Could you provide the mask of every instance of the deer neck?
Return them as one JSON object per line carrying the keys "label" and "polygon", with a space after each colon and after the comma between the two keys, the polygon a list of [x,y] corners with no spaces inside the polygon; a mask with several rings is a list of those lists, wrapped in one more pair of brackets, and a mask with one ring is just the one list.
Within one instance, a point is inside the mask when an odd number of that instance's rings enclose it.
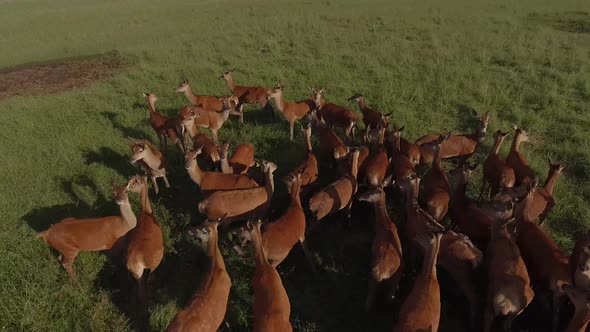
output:
{"label": "deer neck", "polygon": [[193,92],[190,86],[187,86],[187,88],[184,92],[184,93],[186,97],[193,105],[197,104],[197,97]]}
{"label": "deer neck", "polygon": [[195,137],[198,133],[198,130],[195,124],[194,120],[192,121],[188,121],[190,123],[186,123],[187,121],[184,121],[183,125],[185,129],[191,138]]}
{"label": "deer neck", "polygon": [[482,124],[477,130],[475,135],[478,143],[482,143],[485,139],[487,131],[487,126],[486,126]]}
{"label": "deer neck", "polygon": [[457,183],[452,198],[455,201],[462,201],[466,200],[467,181],[463,180],[465,179],[460,179]]}
{"label": "deer neck", "polygon": [[124,202],[119,205],[120,209],[120,214],[128,230],[129,229],[133,229],[137,224],[137,220],[135,215],[131,207],[128,197],[126,196],[124,200]]}
{"label": "deer neck", "polygon": [[436,261],[438,253],[440,242],[439,235],[435,235],[435,242],[430,247],[427,251],[424,257],[420,278],[424,280],[437,280],[436,271]]}
{"label": "deer neck", "polygon": [[155,102],[152,100],[148,99],[148,106],[150,113],[150,114],[157,113],[155,109]]}
{"label": "deer neck", "polygon": [[202,179],[203,173],[203,172],[200,168],[196,159],[192,161],[190,167],[186,169],[192,181],[200,185]]}
{"label": "deer neck", "polygon": [[516,137],[514,138],[511,146],[511,150],[518,152],[519,150],[519,148],[522,142],[520,138],[518,136],[514,136]]}
{"label": "deer neck", "polygon": [[366,104],[364,100],[364,99],[361,98],[357,103],[358,103],[359,108],[363,114],[363,116],[366,111]]}
{"label": "deer neck", "polygon": [[555,183],[559,175],[559,172],[550,169],[547,179],[543,187],[550,195],[553,195],[553,188],[554,190]]}
{"label": "deer neck", "polygon": [[271,196],[274,192],[274,177],[273,173],[269,170],[266,172],[265,173],[265,179],[266,181],[265,186],[267,193],[269,201]]}
{"label": "deer neck", "polygon": [[230,166],[226,154],[225,158],[220,158],[220,162],[222,171],[224,173],[233,173],[233,168]]}
{"label": "deer neck", "polygon": [[441,148],[440,144],[436,149],[435,151],[433,165],[436,169],[440,170],[442,169],[441,165],[442,159]]}
{"label": "deer neck", "polygon": [[291,202],[296,204],[296,205],[301,207],[300,192],[301,184],[300,180],[295,180],[292,185],[291,190],[290,199],[291,197]]}
{"label": "deer neck", "polygon": [[152,214],[153,212],[149,198],[148,191],[147,183],[144,183],[141,188],[140,195],[140,199],[142,207],[142,211],[148,213],[148,214]]}
{"label": "deer neck", "polygon": [[226,81],[228,88],[233,92],[235,89],[235,84],[233,79],[234,78],[230,76],[230,77],[227,78]]}
{"label": "deer neck", "polygon": [[156,170],[161,168],[161,158],[160,158],[153,153],[150,148],[148,148],[144,157],[143,156],[143,160],[152,170]]}
{"label": "deer neck", "polygon": [[218,242],[218,233],[217,229],[213,229],[215,230],[211,230],[211,236],[208,242],[208,252],[212,260],[211,267],[212,272],[216,269],[226,270],[223,258],[219,249]]}
{"label": "deer neck", "polygon": [[275,95],[275,100],[277,108],[281,113],[284,113],[285,111],[285,102],[284,97],[282,93],[281,93],[276,96]]}
{"label": "deer neck", "polygon": [[269,265],[265,255],[264,250],[262,243],[260,230],[259,226],[255,226],[251,233],[253,249],[254,250],[255,262],[257,268]]}
{"label": "deer neck", "polygon": [[307,151],[310,152],[312,151],[312,148],[310,135],[307,135],[307,132],[304,136],[306,147],[307,145]]}
{"label": "deer neck", "polygon": [[[380,196],[378,201],[374,203],[374,211],[377,216],[386,217],[388,217],[388,214],[386,206],[385,194],[383,192]],[[389,218],[387,218],[378,218],[378,220],[385,220]]]}
{"label": "deer neck", "polygon": [[351,170],[350,174],[356,179],[358,174],[358,153],[353,153],[352,157]]}
{"label": "deer neck", "polygon": [[499,138],[495,140],[493,148],[490,154],[493,154],[498,155],[500,148],[503,143],[504,139],[500,137]]}

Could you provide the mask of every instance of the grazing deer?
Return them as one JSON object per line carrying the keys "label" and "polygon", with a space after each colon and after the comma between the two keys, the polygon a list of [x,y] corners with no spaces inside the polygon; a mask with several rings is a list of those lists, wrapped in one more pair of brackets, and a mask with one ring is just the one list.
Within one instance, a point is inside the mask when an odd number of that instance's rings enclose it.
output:
{"label": "grazing deer", "polygon": [[498,154],[501,146],[508,133],[498,130],[494,135],[494,145],[485,161],[483,168],[482,186],[480,194],[480,201],[483,196],[485,189],[486,181],[489,185],[489,191],[487,196],[491,198],[496,196],[498,193],[506,188],[512,188],[515,184],[515,175],[514,171]]}
{"label": "grazing deer", "polygon": [[228,162],[227,153],[229,148],[229,144],[227,143],[220,146],[221,169],[223,173],[243,174],[247,173],[249,168],[255,165],[254,152],[254,146],[251,144],[239,144],[232,155]]}
{"label": "grazing deer", "polygon": [[168,332],[195,331],[217,331],[222,323],[225,315],[231,285],[231,281],[226,269],[218,244],[218,226],[222,220],[218,219],[215,221],[205,221],[204,225],[194,229],[189,233],[208,246],[208,254],[211,259],[211,263],[208,271],[187,307],[178,313],[167,329]]}
{"label": "grazing deer", "polygon": [[180,150],[184,152],[185,150],[181,132],[181,125],[179,119],[175,118],[170,118],[160,113],[156,112],[155,107],[155,103],[158,99],[153,93],[143,93],[143,96],[147,99],[150,116],[150,124],[156,133],[160,143],[160,147],[163,148],[165,154],[167,151],[167,138],[170,137],[174,144],[176,144]]}
{"label": "grazing deer", "polygon": [[336,126],[344,128],[346,137],[350,139],[350,135],[352,132],[352,140],[355,140],[355,129],[358,118],[356,114],[349,109],[332,103],[326,103],[322,96],[325,92],[325,89],[314,90],[314,101],[317,108],[310,113],[312,117],[318,124],[323,120],[328,126],[332,128]]}
{"label": "grazing deer", "polygon": [[218,143],[218,131],[228,119],[230,113],[232,114],[236,112],[235,109],[238,101],[236,97],[230,96],[232,97],[223,98],[223,110],[219,112],[193,106],[189,106],[185,107],[179,112],[179,116],[183,130],[187,132],[190,137],[194,137],[197,133],[197,127],[206,128],[210,129],[214,142]]}
{"label": "grazing deer", "polygon": [[[464,163],[475,151],[478,146],[485,140],[489,118],[489,113],[487,112],[479,117],[479,125],[477,130],[474,134],[452,135],[444,142],[441,148],[441,155],[443,159],[458,157],[460,158],[460,163]],[[434,157],[434,155],[423,149],[422,145],[437,139],[441,135],[435,134],[431,134],[422,137],[415,142],[416,145],[420,146],[421,154],[421,163],[428,163],[432,161]],[[474,116],[478,116],[474,110],[473,112]]]}
{"label": "grazing deer", "polygon": [[311,139],[311,123],[309,123],[307,127],[300,126],[303,136],[306,147],[306,155],[303,161],[296,167],[294,171],[289,174],[292,177],[299,173],[301,174],[301,186],[306,187],[314,183],[317,179],[319,173],[318,168],[318,162],[312,150]]}
{"label": "grazing deer", "polygon": [[369,280],[368,292],[366,302],[366,310],[369,311],[374,301],[377,286],[385,283],[388,287],[388,299],[393,300],[398,287],[399,282],[403,274],[402,247],[396,226],[389,217],[387,210],[385,193],[382,188],[375,188],[367,191],[358,196],[358,200],[373,203],[375,217],[374,230],[375,235],[372,243],[371,254],[371,273]]}
{"label": "grazing deer", "polygon": [[196,160],[198,155],[202,153],[202,148],[188,151],[185,156],[185,167],[192,181],[196,183],[202,192],[208,192],[218,190],[227,190],[253,188],[259,187],[258,183],[248,176],[243,174],[228,174],[217,172],[211,172],[203,171],[199,166]]}
{"label": "grazing deer", "polygon": [[415,170],[410,159],[406,155],[401,152],[401,133],[405,127],[400,127],[402,128],[395,129],[391,135],[388,135],[388,146],[389,156],[391,160],[391,165],[393,177],[395,181],[399,181],[403,179],[407,178],[415,174]]}
{"label": "grazing deer", "polygon": [[237,106],[240,118],[240,123],[243,123],[243,104],[259,104],[263,110],[270,110],[273,120],[275,117],[273,108],[269,101],[267,96],[269,88],[259,86],[255,87],[241,86],[236,86],[233,79],[234,68],[223,73],[219,78],[226,81],[227,85],[233,96],[237,97],[239,101]]}
{"label": "grazing deer", "polygon": [[37,233],[36,239],[42,238],[46,243],[61,254],[58,259],[71,278],[75,280],[76,276],[73,266],[74,261],[80,251],[97,251],[108,250],[112,248],[116,241],[136,226],[137,221],[130,204],[128,197],[128,192],[132,181],[128,181],[127,185],[114,188],[114,197],[117,204],[119,205],[120,215],[116,216],[83,219],[69,218],[64,219],[58,223],[50,226],[47,230]]}
{"label": "grazing deer", "polygon": [[294,140],[293,139],[294,127],[295,122],[301,119],[311,112],[312,108],[306,101],[296,102],[286,102],[283,96],[283,91],[282,87],[278,81],[276,85],[268,94],[267,97],[269,100],[274,99],[275,101],[277,110],[282,113],[285,118],[289,123],[290,129],[290,141]]}
{"label": "grazing deer", "polygon": [[265,177],[265,185],[261,187],[246,189],[222,190],[214,192],[199,203],[198,208],[200,213],[207,216],[208,219],[214,219],[224,217],[224,227],[234,220],[242,220],[250,218],[253,216],[266,216],[274,190],[274,172],[277,168],[276,164],[268,161],[261,161]]}
{"label": "grazing deer", "polygon": [[525,129],[514,126],[515,134],[510,151],[506,159],[507,164],[514,169],[516,180],[514,185],[528,185],[532,182],[536,175],[524,157],[519,151],[521,143],[529,141],[529,137],[528,133]]}
{"label": "grazing deer", "polygon": [[132,150],[132,155],[130,159],[131,164],[138,162],[147,173],[151,180],[156,194],[158,194],[159,190],[157,183],[157,178],[163,178],[166,188],[170,188],[170,185],[166,176],[166,171],[167,163],[161,152],[156,149],[148,140],[137,140],[131,139],[132,141],[130,145]]}
{"label": "grazing deer", "polygon": [[363,116],[363,122],[366,128],[370,127],[375,128],[387,128],[389,124],[389,119],[392,113],[383,114],[366,106],[365,97],[361,94],[356,94],[348,99],[348,101],[357,103],[360,110]]}
{"label": "grazing deer", "polygon": [[221,156],[218,147],[212,139],[207,135],[203,133],[197,133],[192,139],[193,143],[192,145],[193,149],[202,148],[202,152],[199,156],[198,160],[203,164],[206,169],[212,169],[221,167]]}
{"label": "grazing deer", "polygon": [[223,108],[222,97],[213,96],[195,95],[189,85],[188,79],[184,78],[175,91],[178,93],[183,93],[191,104],[195,106],[199,106],[205,109],[209,110],[218,111],[222,111]]}
{"label": "grazing deer", "polygon": [[553,209],[555,205],[555,201],[553,195],[553,190],[557,179],[565,167],[563,164],[555,164],[548,160],[549,164],[549,172],[546,180],[543,186],[535,191],[535,195],[529,211],[530,215],[529,216],[532,220],[538,218],[541,225],[548,215]]}
{"label": "grazing deer", "polygon": [[434,155],[434,159],[431,167],[428,172],[424,175],[423,180],[424,185],[421,197],[426,206],[426,210],[435,220],[440,221],[446,216],[449,207],[450,197],[450,188],[447,176],[441,165],[441,153],[440,155],[441,145],[449,138],[450,134],[442,135],[436,140],[423,145],[424,149],[428,151],[432,151]]}
{"label": "grazing deer", "polygon": [[333,161],[333,166],[338,166],[341,161],[347,156],[350,150],[349,149],[336,134],[334,131],[327,127],[325,127],[322,123],[318,128],[319,139],[320,143],[320,149],[325,155],[330,156]]}
{"label": "grazing deer", "polygon": [[389,167],[389,161],[386,147],[384,144],[384,137],[386,128],[382,127],[379,131],[379,139],[378,143],[376,147],[376,151],[366,160],[366,164],[364,166],[364,175],[366,180],[371,186],[375,187],[379,187],[383,186],[385,177]]}
{"label": "grazing deer", "polygon": [[586,235],[576,241],[575,245],[569,259],[569,263],[571,270],[573,284],[576,288],[586,292],[590,292],[590,233],[587,233]]}
{"label": "grazing deer", "polygon": [[491,331],[495,316],[505,316],[504,323],[504,330],[510,330],[514,319],[524,310],[533,299],[534,293],[530,285],[530,279],[524,262],[521,256],[520,251],[507,228],[507,224],[514,220],[512,219],[507,220],[497,219],[492,223],[490,241],[487,249],[488,269],[488,287],[486,308],[484,312],[484,332]]}
{"label": "grazing deer", "polygon": [[590,321],[590,294],[566,284],[562,286],[562,290],[568,297],[575,308],[574,314],[564,332],[583,332],[587,331],[588,324]]}
{"label": "grazing deer", "polygon": [[281,280],[280,276],[273,265],[268,262],[263,244],[263,238],[261,234],[261,222],[259,219],[256,223],[248,222],[245,228],[242,228],[241,236],[252,244],[256,268],[251,282],[254,294],[253,307],[253,314],[254,318],[253,327],[253,332],[280,331],[288,332],[293,330],[289,318],[291,309],[288,296]]}

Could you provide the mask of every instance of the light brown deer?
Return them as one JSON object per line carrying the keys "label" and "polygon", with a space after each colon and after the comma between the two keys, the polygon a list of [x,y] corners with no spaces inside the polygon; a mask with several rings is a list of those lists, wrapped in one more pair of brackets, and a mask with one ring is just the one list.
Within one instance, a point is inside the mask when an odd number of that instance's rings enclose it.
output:
{"label": "light brown deer", "polygon": [[508,133],[498,130],[494,135],[494,146],[488,155],[483,166],[482,188],[480,194],[480,201],[483,196],[485,189],[486,181],[489,186],[489,191],[487,196],[491,198],[496,196],[501,191],[506,188],[512,188],[515,184],[515,175],[514,171],[498,154],[501,146]]}
{"label": "light brown deer", "polygon": [[294,171],[290,173],[292,177],[299,173],[301,174],[301,186],[306,187],[316,182],[319,173],[318,168],[318,162],[312,150],[311,139],[311,124],[310,122],[306,128],[301,125],[301,129],[306,147],[306,153],[305,157],[301,163],[296,167]]}
{"label": "light brown deer", "polygon": [[562,290],[568,297],[575,308],[575,312],[564,332],[583,332],[587,331],[588,324],[590,321],[590,293],[582,291],[567,284],[562,286]]}
{"label": "light brown deer", "polygon": [[253,222],[249,222],[242,230],[242,237],[252,244],[253,251],[256,267],[254,274],[251,281],[254,295],[253,306],[253,314],[254,318],[253,327],[253,332],[280,331],[288,332],[293,330],[289,319],[291,310],[288,296],[282,282],[280,276],[273,265],[269,264],[266,256],[260,229],[261,221]]}
{"label": "light brown deer", "polygon": [[389,161],[386,147],[384,144],[384,137],[386,128],[382,127],[379,131],[379,138],[378,142],[376,146],[376,150],[373,154],[369,156],[364,167],[364,172],[365,178],[369,185],[375,187],[379,187],[383,186],[385,177],[389,167]]}
{"label": "light brown deer", "polygon": [[231,282],[230,278],[226,270],[225,264],[218,245],[218,229],[221,219],[214,221],[205,221],[204,225],[194,229],[190,233],[208,246],[207,253],[211,259],[211,263],[206,274],[187,307],[178,313],[167,329],[168,332],[196,331],[211,332],[217,331],[222,323],[226,312]]}
{"label": "light brown deer", "polygon": [[243,104],[259,104],[262,109],[270,111],[273,119],[275,117],[273,108],[268,99],[267,94],[270,89],[266,87],[256,86],[257,87],[241,86],[235,85],[233,78],[234,68],[223,73],[220,77],[221,80],[225,80],[229,89],[232,93],[233,96],[237,97],[239,101],[237,107],[238,111],[240,114],[240,123],[243,123]]}
{"label": "light brown deer", "polygon": [[170,188],[170,185],[166,176],[167,163],[162,153],[147,140],[135,140],[130,138],[131,142],[132,155],[130,159],[131,164],[138,162],[151,179],[155,193],[158,194],[159,190],[157,182],[157,178],[163,178],[166,188]]}
{"label": "light brown deer", "polygon": [[185,150],[181,132],[181,124],[178,118],[170,118],[160,113],[156,112],[155,107],[155,103],[158,99],[153,93],[143,93],[143,96],[147,99],[150,116],[150,124],[156,133],[160,142],[160,146],[166,154],[167,150],[167,138],[169,137],[178,147],[181,151]]}
{"label": "light brown deer", "polygon": [[195,95],[189,85],[188,79],[184,78],[175,91],[178,93],[183,93],[191,104],[195,106],[199,106],[207,110],[220,111],[223,109],[222,97],[215,96]]}
{"label": "light brown deer", "polygon": [[[463,163],[474,153],[476,149],[485,139],[487,131],[487,127],[489,122],[489,113],[487,112],[480,116],[479,117],[479,124],[478,128],[474,134],[452,135],[444,143],[441,148],[441,155],[443,159],[458,157],[461,163]],[[420,146],[421,154],[421,163],[428,163],[432,161],[435,155],[424,150],[421,146],[426,143],[436,140],[440,135],[438,134],[431,134],[422,137],[414,143]],[[473,111],[474,116],[479,116]]]}
{"label": "light brown deer", "polygon": [[355,130],[358,119],[357,115],[349,109],[332,103],[326,103],[322,96],[325,92],[324,88],[313,91],[315,95],[314,99],[316,107],[316,110],[312,111],[311,114],[312,118],[318,123],[324,121],[328,126],[332,128],[336,126],[345,129],[345,136],[350,139],[350,135],[352,132],[352,141],[355,137]]}
{"label": "light brown deer", "polygon": [[534,180],[536,176],[534,172],[523,155],[519,151],[521,143],[529,141],[529,137],[528,133],[525,129],[514,126],[515,134],[510,151],[506,159],[507,164],[514,169],[516,180],[514,185],[528,185]]}
{"label": "light brown deer", "polygon": [[450,199],[450,188],[447,176],[441,164],[441,153],[440,155],[441,145],[449,138],[450,134],[442,135],[436,140],[423,145],[424,149],[428,151],[433,151],[434,157],[432,166],[424,176],[423,181],[424,186],[422,192],[421,199],[424,203],[426,207],[426,210],[435,220],[440,221],[445,217],[448,211]]}
{"label": "light brown deer", "polygon": [[399,238],[397,228],[390,218],[387,211],[385,191],[381,188],[375,188],[367,191],[358,196],[358,200],[372,203],[374,210],[375,219],[374,226],[374,237],[371,249],[371,270],[369,280],[368,292],[365,307],[368,312],[374,301],[376,292],[378,285],[386,284],[388,288],[388,300],[393,300],[397,291],[400,280],[403,274],[403,255],[401,242]]}
{"label": "light brown deer", "polygon": [[357,103],[360,110],[363,116],[363,122],[366,128],[370,127],[375,128],[387,128],[389,124],[389,119],[392,113],[384,114],[366,106],[366,102],[365,97],[361,94],[356,94],[348,99],[348,101]]}
{"label": "light brown deer", "polygon": [[61,264],[68,273],[72,279],[76,279],[76,275],[73,266],[74,261],[80,251],[97,251],[108,250],[112,248],[116,241],[136,226],[137,221],[130,204],[128,197],[128,193],[131,182],[130,180],[125,186],[116,187],[113,192],[116,203],[119,205],[120,215],[114,216],[82,219],[70,218],[64,219],[58,223],[50,226],[47,230],[37,233],[36,239],[42,238],[46,243],[60,253],[59,260]]}
{"label": "light brown deer", "polygon": [[228,159],[227,153],[229,148],[229,144],[227,143],[220,146],[221,169],[223,173],[243,174],[247,173],[249,168],[255,165],[254,150],[254,146],[251,144],[239,144],[236,148],[232,156]]}
{"label": "light brown deer", "polygon": [[235,109],[238,101],[236,97],[232,96],[223,99],[223,110],[218,112],[205,109],[200,107],[190,106],[184,107],[179,113],[179,117],[183,130],[187,132],[190,137],[194,137],[197,133],[197,127],[206,128],[210,129],[214,142],[218,143],[218,131],[228,119],[229,115],[235,113]]}
{"label": "light brown deer", "polygon": [[282,114],[289,123],[290,129],[290,141],[293,141],[294,127],[295,122],[305,117],[312,109],[308,103],[304,101],[298,102],[288,102],[284,100],[283,93],[283,89],[279,82],[277,82],[276,86],[268,93],[267,98],[270,100],[274,99],[275,101],[277,110]]}
{"label": "light brown deer", "polygon": [[543,186],[535,191],[535,195],[529,211],[531,219],[539,219],[539,223],[542,224],[548,215],[553,209],[556,203],[552,193],[557,179],[565,167],[563,164],[555,164],[548,160],[549,164],[549,172],[546,180]]}

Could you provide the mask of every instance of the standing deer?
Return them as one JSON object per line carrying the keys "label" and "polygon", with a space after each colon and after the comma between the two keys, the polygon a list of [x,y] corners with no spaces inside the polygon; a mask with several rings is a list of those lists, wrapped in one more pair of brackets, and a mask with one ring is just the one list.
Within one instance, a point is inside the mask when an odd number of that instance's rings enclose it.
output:
{"label": "standing deer", "polygon": [[524,157],[519,150],[521,143],[529,141],[529,137],[528,133],[525,129],[514,126],[515,134],[510,151],[506,159],[507,164],[514,169],[516,180],[514,185],[528,185],[534,180],[536,176],[534,172]]}
{"label": "standing deer", "polygon": [[312,111],[311,116],[318,123],[324,121],[330,127],[338,126],[345,130],[345,136],[350,139],[350,135],[352,132],[352,140],[355,140],[355,129],[358,118],[356,114],[349,109],[332,103],[326,103],[322,96],[325,92],[325,89],[314,90],[314,101],[316,106],[316,110]]}
{"label": "standing deer", "polygon": [[255,87],[243,86],[236,86],[233,79],[234,68],[223,73],[219,78],[226,81],[227,85],[233,96],[237,97],[239,101],[237,106],[240,117],[240,123],[243,123],[243,104],[259,104],[263,110],[267,110],[270,111],[273,119],[275,118],[273,107],[269,102],[267,95],[269,88],[259,86]]}
{"label": "standing deer", "polygon": [[555,201],[553,195],[553,190],[557,179],[565,167],[563,164],[555,164],[548,160],[549,164],[549,172],[546,180],[543,186],[535,191],[535,195],[529,211],[531,219],[539,219],[539,223],[542,224],[548,215],[553,209],[555,205]]}
{"label": "standing deer", "polygon": [[222,98],[224,97],[210,96],[198,95],[194,95],[193,91],[189,85],[188,79],[184,78],[175,91],[178,93],[183,93],[191,104],[195,106],[199,106],[205,109],[210,110],[217,111],[221,111],[223,107]]}
{"label": "standing deer", "polygon": [[570,266],[573,284],[576,288],[586,292],[590,292],[590,233],[588,233],[576,241],[572,252],[569,258],[569,264]]}
{"label": "standing deer", "polygon": [[227,143],[220,146],[221,169],[223,173],[243,174],[247,173],[249,168],[255,165],[254,152],[254,146],[251,144],[239,144],[236,148],[232,156],[228,159],[227,153],[229,148],[229,144]]}
{"label": "standing deer", "polygon": [[483,168],[482,186],[480,194],[480,201],[483,196],[485,189],[486,182],[488,183],[489,187],[488,195],[490,198],[495,197],[498,193],[506,188],[512,188],[515,184],[515,175],[514,171],[498,154],[501,146],[508,133],[498,130],[494,135],[494,145],[485,161]]}
{"label": "standing deer", "polygon": [[192,148],[197,149],[202,148],[202,153],[198,155],[198,160],[205,168],[209,170],[214,169],[218,169],[222,167],[221,154],[216,143],[207,135],[204,133],[197,133],[192,139]]}
{"label": "standing deer", "polygon": [[153,93],[143,93],[143,96],[147,99],[150,115],[150,124],[156,133],[160,142],[160,146],[166,154],[167,150],[167,138],[170,137],[174,144],[176,144],[181,151],[185,152],[184,144],[182,138],[180,121],[176,118],[170,118],[160,113],[156,112],[155,107],[155,103],[158,99]]}
{"label": "standing deer", "polygon": [[402,127],[394,130],[392,135],[388,135],[388,146],[389,156],[391,160],[391,167],[394,180],[397,181],[407,178],[415,174],[415,169],[407,155],[403,154],[401,150],[401,133],[405,127]]}
{"label": "standing deer", "polygon": [[383,186],[385,177],[389,167],[389,161],[387,153],[387,149],[384,143],[384,137],[386,128],[382,127],[379,131],[379,140],[374,153],[368,157],[364,166],[364,175],[366,180],[371,186],[375,187],[379,187]]}
{"label": "standing deer", "polygon": [[218,226],[222,220],[221,218],[215,221],[205,221],[204,225],[194,229],[190,233],[208,246],[207,252],[212,261],[206,274],[187,307],[178,313],[167,329],[168,332],[199,331],[207,332],[209,331],[213,332],[219,329],[223,321],[227,307],[228,298],[231,285],[231,281],[226,269],[218,244]]}
{"label": "standing deer", "polygon": [[116,216],[83,219],[69,218],[64,219],[58,223],[50,226],[47,230],[37,233],[36,239],[42,238],[46,243],[61,254],[58,259],[71,278],[75,280],[76,276],[73,266],[74,261],[80,251],[97,251],[108,250],[112,248],[116,241],[136,226],[137,221],[130,204],[128,197],[129,190],[132,180],[131,180],[124,186],[116,187],[113,192],[116,203],[119,205],[120,215]]}
{"label": "standing deer", "polygon": [[274,99],[275,101],[277,110],[282,113],[282,114],[289,123],[290,133],[290,141],[294,140],[293,139],[294,127],[295,122],[301,119],[311,112],[312,108],[306,101],[296,102],[288,102],[284,100],[282,87],[278,81],[276,85],[267,95],[268,100]]}
{"label": "standing deer", "polygon": [[208,110],[199,107],[189,106],[185,107],[179,112],[179,116],[183,130],[187,131],[190,137],[194,137],[197,133],[197,127],[206,128],[210,129],[214,142],[218,143],[218,131],[228,119],[230,113],[232,114],[236,112],[235,108],[238,102],[236,97],[231,96],[223,99],[223,108],[220,112]]}
{"label": "standing deer", "polygon": [[449,138],[450,134],[442,135],[436,140],[423,145],[424,149],[428,151],[433,151],[434,157],[432,166],[424,176],[423,181],[424,186],[423,188],[421,197],[426,206],[426,210],[435,220],[440,221],[446,216],[449,207],[450,197],[450,188],[447,176],[441,165],[441,153],[440,155],[441,145]]}
{"label": "standing deer", "polygon": [[360,110],[363,116],[363,122],[366,128],[370,127],[375,128],[387,128],[389,124],[389,119],[392,113],[384,114],[377,111],[366,106],[365,97],[361,94],[356,94],[348,99],[348,101],[357,103]]}
{"label": "standing deer", "polygon": [[339,162],[341,162],[348,154],[350,150],[342,141],[336,134],[333,130],[327,127],[321,123],[318,129],[319,138],[320,144],[320,150],[332,160],[332,165],[335,167],[339,166]]}
{"label": "standing deer", "polygon": [[157,178],[163,178],[166,188],[170,188],[170,185],[166,176],[166,171],[167,163],[162,154],[147,140],[136,140],[132,139],[131,145],[132,153],[130,160],[131,164],[138,162],[147,173],[151,180],[156,194],[159,192],[159,188],[157,184]]}
{"label": "standing deer", "polygon": [[575,312],[564,332],[583,332],[587,331],[588,324],[590,321],[590,293],[582,291],[567,284],[562,286],[562,290],[568,297],[575,308]]}
{"label": "standing deer", "polygon": [[301,186],[306,187],[316,182],[319,173],[318,168],[318,164],[317,159],[314,154],[312,150],[311,139],[311,124],[310,122],[306,128],[301,125],[301,130],[303,135],[304,141],[306,148],[306,155],[303,161],[296,167],[294,171],[289,174],[290,176],[294,176],[299,173],[301,174]]}

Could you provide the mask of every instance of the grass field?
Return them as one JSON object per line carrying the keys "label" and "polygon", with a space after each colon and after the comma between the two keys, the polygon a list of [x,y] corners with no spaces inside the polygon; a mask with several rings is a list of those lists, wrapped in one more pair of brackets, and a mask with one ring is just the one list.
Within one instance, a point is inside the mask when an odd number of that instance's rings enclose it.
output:
{"label": "grass field", "polygon": [[[308,98],[307,86],[328,88],[326,99],[342,104],[355,92],[366,94],[369,104],[385,112],[393,111],[392,121],[406,127],[405,136],[415,139],[426,133],[452,129],[457,132],[472,131],[476,123],[463,106],[491,112],[490,131],[509,129],[514,123],[528,128],[535,142],[524,145],[524,154],[543,180],[547,174],[547,156],[568,165],[554,192],[558,202],[545,227],[566,251],[572,247],[574,238],[590,226],[590,2],[579,0],[470,1],[466,0],[432,1],[177,1],[55,1],[0,1],[0,68],[115,51],[126,65],[111,77],[81,88],[40,96],[19,96],[0,100],[0,300],[0,329],[7,331],[119,331],[133,329],[134,284],[122,265],[99,253],[82,253],[74,264],[82,286],[73,285],[56,260],[56,255],[42,241],[34,241],[35,233],[66,217],[102,216],[118,212],[110,196],[111,178],[121,183],[137,170],[128,160],[127,136],[157,140],[147,120],[148,112],[141,92],[154,92],[159,98],[156,108],[173,116],[187,101],[173,91],[184,71],[196,93],[225,95],[227,86],[216,78],[224,70],[235,66],[237,84],[270,85],[281,79],[288,100]],[[370,231],[360,213],[352,229],[326,226],[311,241],[324,272],[313,279],[297,249],[279,269],[291,300],[293,326],[300,331],[388,331],[397,311],[389,306],[367,315],[363,312],[368,266]],[[196,212],[198,192],[181,165],[173,162],[172,188],[151,199],[165,235],[166,257],[158,273],[151,306],[151,327],[162,331],[191,295],[207,264],[203,251],[184,232],[201,219]],[[287,174],[302,156],[301,136],[289,144],[286,121],[271,122],[256,106],[247,110],[243,129],[232,118],[220,132],[221,139],[254,143],[258,156],[278,163],[278,175]],[[247,331],[252,322],[249,280],[253,271],[252,261],[233,254],[226,240],[222,247],[233,284],[224,331]],[[463,312],[443,303],[442,331],[461,331]],[[287,198],[284,185],[278,183],[272,215],[280,214]],[[475,160],[483,161],[492,141],[489,137]],[[480,182],[476,176],[472,191],[478,191]]]}

